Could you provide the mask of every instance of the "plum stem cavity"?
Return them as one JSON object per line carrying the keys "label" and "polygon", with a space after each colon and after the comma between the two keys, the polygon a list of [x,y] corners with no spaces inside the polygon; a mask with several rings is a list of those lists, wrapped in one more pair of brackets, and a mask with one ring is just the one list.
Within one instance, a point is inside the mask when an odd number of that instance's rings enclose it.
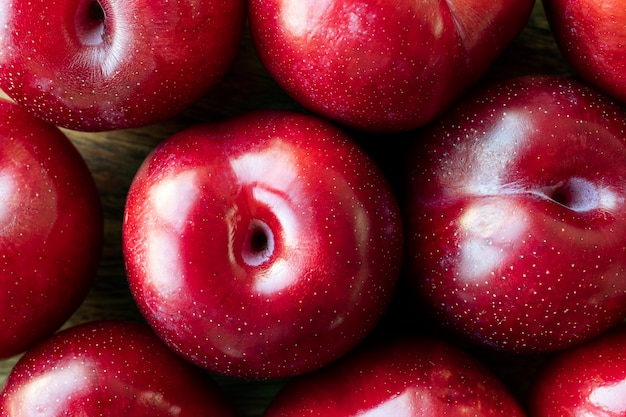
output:
{"label": "plum stem cavity", "polygon": [[253,220],[249,227],[245,238],[242,252],[242,256],[245,263],[250,266],[258,266],[270,259],[274,251],[274,236],[272,231],[268,225],[264,222],[259,220]]}
{"label": "plum stem cavity", "polygon": [[105,43],[106,31],[105,23],[106,21],[106,13],[100,2],[96,0],[82,0],[79,4],[75,18],[76,31],[79,41],[86,46],[97,46]]}
{"label": "plum stem cavity", "polygon": [[546,196],[556,202],[574,211],[579,212],[589,211],[600,207],[600,196],[596,185],[585,179],[575,177],[549,188],[544,191]]}

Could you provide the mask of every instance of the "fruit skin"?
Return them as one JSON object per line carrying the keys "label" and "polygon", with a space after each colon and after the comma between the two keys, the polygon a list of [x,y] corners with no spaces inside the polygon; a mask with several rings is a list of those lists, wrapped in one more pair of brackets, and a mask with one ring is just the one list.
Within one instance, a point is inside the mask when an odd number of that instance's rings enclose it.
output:
{"label": "fruit skin", "polygon": [[39,117],[56,125],[76,130],[99,131],[142,126],[158,122],[176,114],[197,100],[221,79],[232,63],[238,50],[246,14],[244,0],[178,0],[165,2],[145,0],[66,0],[51,2],[44,0],[16,0],[7,3],[0,11],[0,86],[12,98]]}
{"label": "fruit skin", "polygon": [[58,129],[37,119],[15,104],[0,100],[0,197],[2,201],[0,215],[0,358],[6,358],[21,352],[59,328],[80,305],[91,287],[100,261],[103,241],[103,219],[101,201],[93,178],[83,158],[67,137]]}
{"label": "fruit skin", "polygon": [[552,357],[532,382],[528,404],[529,414],[533,417],[562,417],[587,416],[622,417],[626,412],[626,326],[622,324],[603,335],[584,344],[552,356]]}
{"label": "fruit skin", "polygon": [[579,76],[607,94],[622,102],[626,102],[626,58],[623,52],[626,29],[623,23],[626,19],[626,10],[622,1],[610,0],[605,1],[589,0],[544,0],[543,4],[553,35],[563,55]]}
{"label": "fruit skin", "polygon": [[297,377],[289,381],[269,405],[264,417],[297,417],[301,416],[348,417],[383,416],[406,417],[431,416],[496,416],[523,417],[524,413],[519,404],[500,381],[477,360],[457,347],[433,338],[405,337],[365,344],[339,361],[315,372]]}
{"label": "fruit skin", "polygon": [[143,315],[169,346],[191,361],[219,374],[249,379],[281,378],[313,370],[334,360],[355,346],[376,325],[389,303],[400,273],[403,243],[400,211],[394,194],[379,168],[343,131],[315,117],[288,112],[257,111],[217,123],[190,128],[163,142],[146,160],[133,180],[128,197],[123,228],[123,246],[130,287]]}
{"label": "fruit skin", "polygon": [[251,34],[259,56],[268,71],[282,88],[307,109],[348,126],[368,131],[393,132],[410,130],[425,124],[444,111],[483,75],[499,54],[521,31],[527,22],[535,0],[504,1],[500,0],[439,1],[333,0],[251,0],[248,5]]}
{"label": "fruit skin", "polygon": [[589,87],[572,79],[545,76],[511,79],[476,92],[429,129],[415,137],[415,144],[408,157],[405,213],[408,279],[423,306],[446,328],[478,344],[499,350],[524,353],[552,351],[565,348],[598,335],[623,319],[626,311],[626,171],[625,114],[616,104]]}
{"label": "fruit skin", "polygon": [[18,362],[9,375],[0,397],[0,414],[4,417],[18,417],[105,416],[155,417],[164,416],[201,416],[234,417],[235,412],[225,395],[205,373],[171,352],[147,326],[138,323],[119,321],[96,321],[82,324],[62,331],[26,353]]}

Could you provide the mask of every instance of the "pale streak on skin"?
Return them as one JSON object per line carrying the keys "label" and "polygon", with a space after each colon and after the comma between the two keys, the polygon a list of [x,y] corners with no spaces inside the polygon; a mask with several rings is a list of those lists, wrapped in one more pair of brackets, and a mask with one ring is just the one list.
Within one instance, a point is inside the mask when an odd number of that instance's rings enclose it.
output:
{"label": "pale streak on skin", "polygon": [[[461,188],[466,195],[477,195],[481,196],[500,195],[506,192],[516,193],[524,190],[516,189],[515,184],[503,184],[500,174],[506,172],[507,167],[514,156],[510,154],[511,149],[517,148],[516,144],[524,141],[529,129],[532,129],[532,123],[523,113],[514,111],[507,111],[493,128],[488,140],[481,142],[481,146],[476,148],[474,160],[479,163],[475,164],[482,169],[472,168],[471,175],[467,176]],[[507,142],[512,145],[503,145]]]}

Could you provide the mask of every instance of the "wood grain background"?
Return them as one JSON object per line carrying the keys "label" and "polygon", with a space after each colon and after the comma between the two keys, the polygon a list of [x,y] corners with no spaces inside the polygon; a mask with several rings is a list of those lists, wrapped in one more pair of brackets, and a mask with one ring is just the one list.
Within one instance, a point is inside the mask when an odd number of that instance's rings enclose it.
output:
{"label": "wood grain background", "polygon": [[[121,227],[126,194],[135,172],[146,156],[158,143],[172,134],[190,125],[204,121],[220,119],[250,110],[262,108],[285,109],[300,109],[272,80],[257,59],[247,31],[243,38],[239,56],[227,75],[206,97],[175,118],[149,127],[100,133],[65,132],[83,155],[91,169],[101,193],[105,216],[105,244],[102,262],[93,288],[84,303],[64,327],[92,320],[109,318],[120,319],[141,319],[128,290],[121,251]],[[493,79],[526,74],[571,74],[570,68],[564,61],[554,41],[545,17],[542,6],[539,1],[526,28],[502,55],[484,79]],[[268,402],[281,386],[281,382],[266,383],[233,381],[219,378],[220,382],[234,401],[242,416],[260,416]],[[0,361],[0,384],[4,380],[17,358]]]}

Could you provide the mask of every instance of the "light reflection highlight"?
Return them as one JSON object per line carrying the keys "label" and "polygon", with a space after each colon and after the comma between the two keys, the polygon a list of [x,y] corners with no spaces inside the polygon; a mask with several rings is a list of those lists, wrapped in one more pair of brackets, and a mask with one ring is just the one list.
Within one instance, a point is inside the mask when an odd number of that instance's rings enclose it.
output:
{"label": "light reflection highlight", "polygon": [[181,232],[185,226],[185,222],[189,215],[190,211],[196,203],[200,196],[200,192],[197,183],[197,174],[192,171],[184,171],[175,176],[163,180],[150,191],[149,198],[153,212],[157,214],[159,222],[175,229],[176,231]]}
{"label": "light reflection highlight", "polygon": [[392,398],[371,409],[359,413],[354,417],[387,417],[391,416],[398,417],[410,417],[420,415],[438,415],[436,407],[431,394],[420,392],[419,390],[409,388],[399,395]]}
{"label": "light reflection highlight", "polygon": [[69,361],[65,366],[53,369],[33,378],[26,384],[21,387],[16,395],[11,395],[7,405],[10,415],[18,415],[24,417],[35,417],[64,415],[68,411],[64,409],[67,400],[81,391],[76,387],[82,387],[86,390],[90,389],[88,381],[90,375],[89,366],[79,361],[73,362]]}
{"label": "light reflection highlight", "polygon": [[626,413],[626,379],[612,384],[600,386],[594,389],[589,396],[589,402],[598,408],[606,412],[617,415],[621,415]]}
{"label": "light reflection highlight", "polygon": [[282,12],[279,18],[282,22],[282,26],[287,28],[291,34],[300,37],[307,35],[307,31],[323,25],[325,20],[324,16],[328,13],[328,10],[333,3],[333,0],[316,0],[314,1],[304,0],[298,1],[284,1],[282,5],[276,8]]}
{"label": "light reflection highlight", "polygon": [[0,205],[0,231],[8,227],[12,224],[14,219],[12,219],[11,213],[14,212],[12,203],[14,195],[15,195],[17,186],[13,176],[9,173],[5,172],[0,172],[0,201],[2,202]]}
{"label": "light reflection highlight", "polygon": [[513,243],[520,241],[527,228],[525,216],[516,209],[514,202],[509,202],[505,199],[490,199],[485,202],[476,203],[468,208],[460,219],[460,229],[464,234],[463,242],[460,248],[461,254],[460,269],[462,277],[470,280],[479,279],[492,271],[497,270],[501,265],[509,251],[507,247]]}

